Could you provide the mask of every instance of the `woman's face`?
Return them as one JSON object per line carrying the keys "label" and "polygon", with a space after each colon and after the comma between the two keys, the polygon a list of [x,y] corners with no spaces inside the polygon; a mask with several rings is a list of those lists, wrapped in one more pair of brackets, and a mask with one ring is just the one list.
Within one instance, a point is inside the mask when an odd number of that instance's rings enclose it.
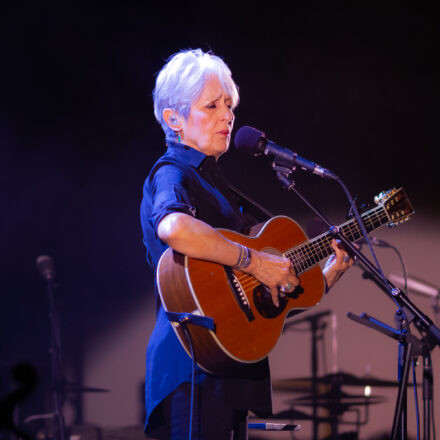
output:
{"label": "woman's face", "polygon": [[181,133],[182,143],[186,144],[193,148],[202,152],[207,155],[218,157],[227,151],[229,146],[231,133],[234,121],[234,114],[232,108],[232,99],[223,88],[216,74],[211,74],[206,79],[204,87],[201,94],[192,105],[188,119],[182,121],[182,129]]}

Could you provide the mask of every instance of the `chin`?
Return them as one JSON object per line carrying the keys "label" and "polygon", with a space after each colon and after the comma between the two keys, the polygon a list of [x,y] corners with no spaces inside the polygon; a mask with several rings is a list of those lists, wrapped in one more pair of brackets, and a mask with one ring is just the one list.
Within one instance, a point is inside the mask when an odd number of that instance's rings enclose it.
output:
{"label": "chin", "polygon": [[219,157],[228,151],[229,147],[229,145],[225,145],[227,146],[223,146],[222,148],[216,149],[217,153],[217,157]]}
{"label": "chin", "polygon": [[218,151],[221,151],[223,153],[227,152],[229,148],[230,143],[229,140],[226,140],[219,145],[218,146]]}

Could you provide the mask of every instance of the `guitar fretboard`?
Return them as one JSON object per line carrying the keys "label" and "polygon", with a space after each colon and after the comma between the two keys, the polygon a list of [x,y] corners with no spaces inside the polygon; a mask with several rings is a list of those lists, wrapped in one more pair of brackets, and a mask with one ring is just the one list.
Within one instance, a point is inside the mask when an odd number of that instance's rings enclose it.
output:
{"label": "guitar fretboard", "polygon": [[[283,255],[290,259],[297,274],[304,272],[324,259],[334,252],[331,246],[332,235],[328,232],[308,241],[286,251]],[[389,220],[384,208],[382,206],[378,206],[361,215],[362,220],[368,233],[386,224]],[[346,238],[352,242],[356,241],[363,237],[361,228],[356,219],[354,218],[339,226],[340,231]]]}

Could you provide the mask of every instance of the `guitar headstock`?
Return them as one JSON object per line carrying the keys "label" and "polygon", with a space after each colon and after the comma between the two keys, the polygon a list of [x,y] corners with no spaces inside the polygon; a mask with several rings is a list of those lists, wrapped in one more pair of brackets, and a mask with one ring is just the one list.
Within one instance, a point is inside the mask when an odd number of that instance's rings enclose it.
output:
{"label": "guitar headstock", "polygon": [[394,189],[394,188],[390,190],[382,192],[374,198],[375,203],[383,207],[389,221],[387,225],[390,227],[395,226],[409,219],[414,212],[414,210],[403,188]]}

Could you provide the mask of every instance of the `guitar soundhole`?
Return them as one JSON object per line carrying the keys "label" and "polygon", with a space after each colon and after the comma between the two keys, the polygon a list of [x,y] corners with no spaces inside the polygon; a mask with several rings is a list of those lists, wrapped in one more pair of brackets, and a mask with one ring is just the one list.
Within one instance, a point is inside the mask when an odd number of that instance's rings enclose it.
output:
{"label": "guitar soundhole", "polygon": [[269,290],[264,284],[260,284],[253,290],[253,301],[255,306],[257,310],[263,317],[268,318],[274,318],[281,314],[285,308],[288,301],[287,297],[279,297],[279,307],[277,307],[273,304],[271,295]]}

